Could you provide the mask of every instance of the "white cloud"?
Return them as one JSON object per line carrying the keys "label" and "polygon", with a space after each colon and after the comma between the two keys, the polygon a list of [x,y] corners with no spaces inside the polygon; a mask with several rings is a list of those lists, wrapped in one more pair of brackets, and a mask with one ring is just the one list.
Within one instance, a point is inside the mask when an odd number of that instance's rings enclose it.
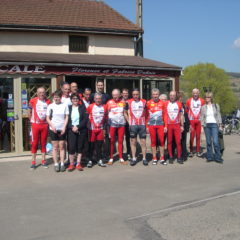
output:
{"label": "white cloud", "polygon": [[236,48],[240,48],[240,37],[238,38],[234,41],[233,46]]}

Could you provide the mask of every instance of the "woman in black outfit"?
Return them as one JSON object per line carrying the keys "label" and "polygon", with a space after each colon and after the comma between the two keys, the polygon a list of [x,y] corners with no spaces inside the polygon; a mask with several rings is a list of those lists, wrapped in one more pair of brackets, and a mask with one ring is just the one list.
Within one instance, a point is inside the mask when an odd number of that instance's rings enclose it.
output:
{"label": "woman in black outfit", "polygon": [[187,138],[187,134],[189,131],[190,127],[190,123],[187,112],[186,111],[186,106],[184,102],[183,103],[183,99],[184,95],[183,92],[180,92],[179,95],[179,100],[182,104],[184,112],[184,130],[181,135],[181,139],[182,155],[182,159],[183,161],[187,161],[188,157],[187,142],[186,144]]}
{"label": "woman in black outfit", "polygon": [[88,114],[86,113],[86,109],[84,104],[79,104],[80,100],[80,98],[78,94],[72,94],[70,98],[71,98],[72,104],[69,108],[69,112],[68,131],[68,148],[70,164],[67,170],[69,171],[73,171],[75,169],[74,160],[75,153],[77,153],[77,163],[76,168],[80,171],[84,170],[83,169],[81,165],[81,161],[82,153],[84,146],[84,142],[86,141],[87,131]]}

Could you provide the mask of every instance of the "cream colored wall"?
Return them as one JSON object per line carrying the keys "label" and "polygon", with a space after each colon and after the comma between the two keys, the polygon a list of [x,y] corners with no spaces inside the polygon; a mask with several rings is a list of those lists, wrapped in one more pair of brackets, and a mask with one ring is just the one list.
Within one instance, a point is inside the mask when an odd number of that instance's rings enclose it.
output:
{"label": "cream colored wall", "polygon": [[5,52],[26,52],[49,53],[64,53],[68,52],[68,40],[67,35],[60,33],[61,34],[47,33],[41,33],[19,32],[0,32],[0,51]]}
{"label": "cream colored wall", "polygon": [[119,36],[96,35],[92,35],[89,39],[89,52],[90,54],[105,55],[128,55],[133,56],[134,54],[134,43],[132,38],[131,37]]}
{"label": "cream colored wall", "polygon": [[[1,31],[0,34],[0,52],[25,52],[48,53],[69,53],[68,34],[64,33],[49,33],[15,32],[5,32]],[[114,55],[134,55],[134,43],[131,37],[120,36],[100,35],[89,35],[89,54]]]}

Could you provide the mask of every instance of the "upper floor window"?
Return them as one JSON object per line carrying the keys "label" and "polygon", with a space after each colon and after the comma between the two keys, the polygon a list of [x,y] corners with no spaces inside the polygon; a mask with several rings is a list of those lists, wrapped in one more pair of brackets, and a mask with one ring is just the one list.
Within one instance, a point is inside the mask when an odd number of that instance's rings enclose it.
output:
{"label": "upper floor window", "polygon": [[77,36],[71,35],[73,36],[69,36],[69,52],[81,52],[85,53],[88,52],[88,37],[84,36]]}

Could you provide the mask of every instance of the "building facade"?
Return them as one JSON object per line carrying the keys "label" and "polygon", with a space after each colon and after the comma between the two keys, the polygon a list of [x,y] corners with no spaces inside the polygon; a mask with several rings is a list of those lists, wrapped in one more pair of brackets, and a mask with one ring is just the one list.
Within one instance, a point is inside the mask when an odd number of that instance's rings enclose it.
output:
{"label": "building facade", "polygon": [[158,87],[162,93],[166,93],[173,89],[178,90],[179,86],[180,67],[136,56],[138,35],[143,30],[122,16],[103,2],[93,1],[65,0],[42,1],[32,0],[25,0],[24,5],[18,0],[1,0],[0,5],[0,102],[1,106],[0,115],[1,122],[0,145],[0,153],[7,154],[21,154],[30,150],[29,123],[27,112],[29,99],[36,95],[36,89],[42,85],[46,88],[48,96],[60,86],[61,82],[77,82],[80,89],[89,87],[95,90],[96,80],[101,79],[105,82],[105,91],[111,93],[113,88],[126,88],[130,90],[136,87],[140,89],[143,98],[149,99],[151,88]]}

